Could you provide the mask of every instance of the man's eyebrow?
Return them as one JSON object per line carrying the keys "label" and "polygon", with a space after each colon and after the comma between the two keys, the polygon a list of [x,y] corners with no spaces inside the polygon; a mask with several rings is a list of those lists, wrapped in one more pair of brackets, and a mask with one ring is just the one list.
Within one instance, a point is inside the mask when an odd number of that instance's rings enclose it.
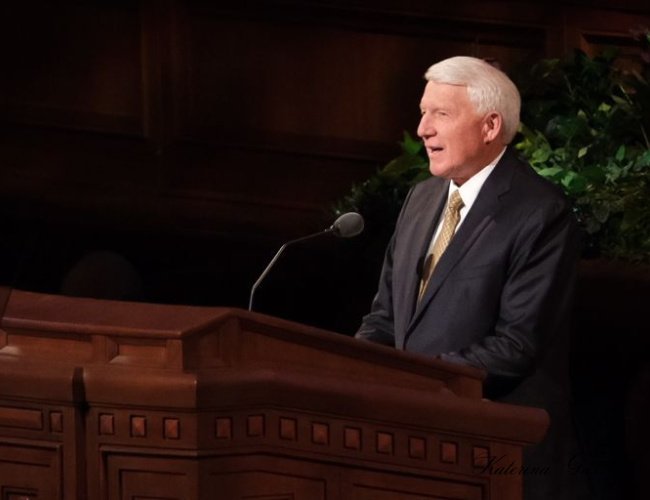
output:
{"label": "man's eyebrow", "polygon": [[434,105],[428,106],[422,103],[420,103],[419,108],[421,110],[426,108],[431,110],[434,111],[443,111],[450,112],[451,108],[449,106],[441,105]]}

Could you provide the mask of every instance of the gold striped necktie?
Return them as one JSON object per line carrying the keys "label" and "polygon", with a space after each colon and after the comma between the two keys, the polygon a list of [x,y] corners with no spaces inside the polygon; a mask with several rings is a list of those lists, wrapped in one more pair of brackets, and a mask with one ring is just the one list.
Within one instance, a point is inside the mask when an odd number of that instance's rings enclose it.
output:
{"label": "gold striped necktie", "polygon": [[455,231],[460,219],[460,210],[465,206],[458,190],[452,192],[447,205],[441,230],[433,245],[431,251],[427,256],[424,263],[422,276],[418,298],[418,303],[424,294],[434,269],[439,260],[448,246],[455,233]]}

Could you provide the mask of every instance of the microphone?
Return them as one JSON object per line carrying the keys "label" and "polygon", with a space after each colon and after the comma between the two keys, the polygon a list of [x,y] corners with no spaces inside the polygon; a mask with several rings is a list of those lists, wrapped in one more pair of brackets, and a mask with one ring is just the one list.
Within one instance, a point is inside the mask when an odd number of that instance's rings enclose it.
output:
{"label": "microphone", "polygon": [[255,292],[283,252],[289,245],[330,233],[338,237],[347,238],[353,237],[361,233],[364,228],[364,220],[362,216],[355,212],[348,212],[338,217],[330,227],[322,231],[292,240],[282,245],[278,251],[253,285],[250,292],[248,310],[252,311],[254,296]]}
{"label": "microphone", "polygon": [[338,217],[334,223],[326,230],[324,232],[331,232],[338,237],[348,238],[353,237],[361,233],[364,228],[364,220],[362,216],[355,212],[349,212]]}

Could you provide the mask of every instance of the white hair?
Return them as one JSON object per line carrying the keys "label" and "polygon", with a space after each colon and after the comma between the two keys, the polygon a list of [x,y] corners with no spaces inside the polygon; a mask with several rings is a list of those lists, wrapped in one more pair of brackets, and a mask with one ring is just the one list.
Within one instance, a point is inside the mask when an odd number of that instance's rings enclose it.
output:
{"label": "white hair", "polygon": [[446,84],[466,86],[469,99],[479,114],[485,114],[493,111],[499,113],[503,120],[503,137],[506,144],[510,143],[516,134],[520,120],[521,97],[515,85],[506,74],[489,63],[481,59],[465,56],[455,56],[441,61],[431,66],[424,75],[426,80]]}

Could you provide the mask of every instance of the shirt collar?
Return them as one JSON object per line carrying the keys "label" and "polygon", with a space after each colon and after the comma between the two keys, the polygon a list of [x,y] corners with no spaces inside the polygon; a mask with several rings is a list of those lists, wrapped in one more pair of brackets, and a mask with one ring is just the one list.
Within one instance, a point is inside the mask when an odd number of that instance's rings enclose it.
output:
{"label": "shirt collar", "polygon": [[466,181],[459,187],[453,182],[450,182],[448,196],[450,196],[453,191],[458,190],[464,203],[464,210],[468,212],[475,201],[483,185],[496,166],[499,161],[505,153],[506,149],[505,147],[496,158],[489,164],[483,168]]}

